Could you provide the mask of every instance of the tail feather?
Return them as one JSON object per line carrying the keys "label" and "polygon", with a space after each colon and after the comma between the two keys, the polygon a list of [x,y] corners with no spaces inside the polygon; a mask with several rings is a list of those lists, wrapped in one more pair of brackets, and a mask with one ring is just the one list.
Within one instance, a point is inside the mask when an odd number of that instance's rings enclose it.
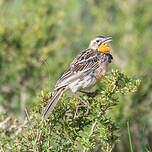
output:
{"label": "tail feather", "polygon": [[59,99],[62,95],[63,93],[66,89],[67,88],[61,88],[57,90],[52,97],[48,102],[48,103],[41,115],[42,117],[42,118],[46,119],[52,111],[57,103]]}

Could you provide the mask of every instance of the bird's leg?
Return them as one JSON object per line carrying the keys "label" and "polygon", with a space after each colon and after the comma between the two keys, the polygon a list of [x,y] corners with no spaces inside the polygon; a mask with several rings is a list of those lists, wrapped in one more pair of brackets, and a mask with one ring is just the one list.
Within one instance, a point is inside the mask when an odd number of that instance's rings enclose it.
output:
{"label": "bird's leg", "polygon": [[[74,120],[77,116],[77,115],[79,108],[83,107],[87,107],[84,105],[78,105],[77,107],[76,105],[76,110],[74,116]],[[86,112],[85,115],[87,115]],[[88,113],[88,112],[87,111],[87,113]]]}
{"label": "bird's leg", "polygon": [[94,97],[98,94],[99,90],[95,90],[97,91],[91,92],[80,91],[81,93],[85,93],[88,97]]}
{"label": "bird's leg", "polygon": [[84,115],[87,115],[89,111],[88,105],[78,94],[74,93],[73,93],[79,100],[80,98],[80,101],[85,105],[79,105],[76,107],[76,111],[74,117],[75,118],[76,118],[78,111],[79,108],[83,107],[87,107],[87,110]]}

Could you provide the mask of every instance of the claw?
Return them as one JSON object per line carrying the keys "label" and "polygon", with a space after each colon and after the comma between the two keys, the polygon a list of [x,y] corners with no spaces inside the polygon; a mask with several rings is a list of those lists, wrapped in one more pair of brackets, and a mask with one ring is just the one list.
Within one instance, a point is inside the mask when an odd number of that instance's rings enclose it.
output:
{"label": "claw", "polygon": [[92,97],[92,98],[96,96],[99,92],[99,90],[97,90],[93,92],[89,92],[81,91],[79,92],[85,93],[88,97]]}

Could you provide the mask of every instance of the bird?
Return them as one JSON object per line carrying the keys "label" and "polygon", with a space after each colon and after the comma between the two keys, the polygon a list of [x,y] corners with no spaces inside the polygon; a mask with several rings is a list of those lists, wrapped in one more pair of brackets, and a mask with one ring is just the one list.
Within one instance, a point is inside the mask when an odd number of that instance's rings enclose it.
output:
{"label": "bird", "polygon": [[[57,82],[54,88],[54,93],[50,99],[49,100],[41,115],[43,119],[47,119],[57,103],[59,99],[62,95],[67,89],[70,89],[74,95],[75,95],[83,102],[84,106],[88,107],[87,103],[76,93],[90,89],[101,80],[108,70],[108,66],[111,62],[113,58],[113,57],[110,53],[110,42],[112,41],[112,37],[108,36],[96,36],[95,38],[91,40],[89,45],[88,48],[80,52],[74,59],[67,70],[66,70]],[[88,113],[88,108],[86,113]]]}

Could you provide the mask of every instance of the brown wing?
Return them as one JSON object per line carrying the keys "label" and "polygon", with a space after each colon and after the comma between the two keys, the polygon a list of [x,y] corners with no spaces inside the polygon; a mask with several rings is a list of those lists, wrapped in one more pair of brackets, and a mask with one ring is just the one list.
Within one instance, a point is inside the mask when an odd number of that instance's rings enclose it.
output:
{"label": "brown wing", "polygon": [[96,69],[101,65],[104,60],[104,58],[103,53],[97,52],[99,51],[93,50],[88,49],[86,50],[81,52],[73,61],[70,66],[67,70],[58,81],[56,84],[55,89],[56,90],[62,87],[64,87],[74,81],[80,78],[81,77],[83,77],[90,72]]}

